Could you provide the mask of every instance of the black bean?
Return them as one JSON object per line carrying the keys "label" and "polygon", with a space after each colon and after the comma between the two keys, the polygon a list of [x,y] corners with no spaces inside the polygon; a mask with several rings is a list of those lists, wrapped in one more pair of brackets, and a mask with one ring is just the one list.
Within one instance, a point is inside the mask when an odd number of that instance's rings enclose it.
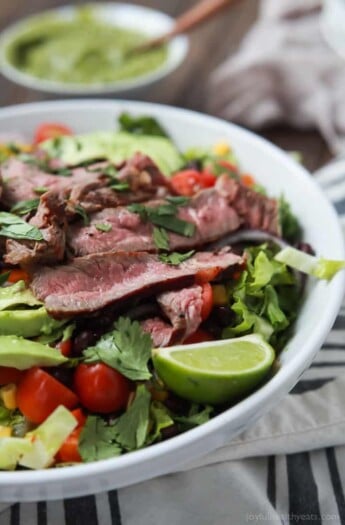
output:
{"label": "black bean", "polygon": [[55,378],[55,379],[69,388],[72,388],[73,384],[74,369],[61,366],[62,367],[50,367],[45,369],[45,371]]}
{"label": "black bean", "polygon": [[311,255],[315,255],[315,252],[311,245],[308,243],[303,242],[299,242],[298,244],[297,242],[296,248],[303,252],[308,254]]}
{"label": "black bean", "polygon": [[73,355],[77,357],[81,355],[83,351],[90,346],[92,346],[98,341],[102,334],[102,332],[98,330],[85,330],[80,331],[75,337],[73,341],[73,346],[72,351]]}

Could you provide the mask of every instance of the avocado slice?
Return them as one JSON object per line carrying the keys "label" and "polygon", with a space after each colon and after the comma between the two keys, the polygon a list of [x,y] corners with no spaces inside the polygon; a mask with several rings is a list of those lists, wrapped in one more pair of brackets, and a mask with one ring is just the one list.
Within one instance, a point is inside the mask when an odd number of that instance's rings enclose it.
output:
{"label": "avocado slice", "polygon": [[36,299],[32,293],[26,286],[25,282],[22,280],[10,286],[0,288],[0,310],[4,310],[16,307],[23,305],[33,307],[42,305],[42,303]]}
{"label": "avocado slice", "polygon": [[46,151],[50,156],[62,159],[67,165],[71,166],[80,164],[84,162],[101,159],[106,159],[115,163],[121,163],[133,156],[136,152],[140,152],[151,157],[165,175],[168,176],[180,168],[182,164],[182,158],[172,141],[164,137],[139,135],[135,135],[125,132],[96,132],[94,133],[76,136],[67,136],[59,137],[59,140],[53,139],[44,142],[39,146]]}
{"label": "avocado slice", "polygon": [[58,350],[43,344],[12,335],[2,335],[0,338],[0,366],[13,367],[22,370],[28,369],[34,366],[42,367],[57,366],[69,361]]}
{"label": "avocado slice", "polygon": [[17,464],[22,457],[30,452],[32,448],[32,444],[29,440],[24,438],[9,437],[7,438],[0,438],[0,470],[14,470]]}
{"label": "avocado slice", "polygon": [[67,321],[57,321],[49,316],[44,306],[40,307],[42,308],[23,310],[6,310],[0,311],[0,335],[15,335],[29,338],[37,336],[41,334],[50,334],[56,329],[61,327]]}

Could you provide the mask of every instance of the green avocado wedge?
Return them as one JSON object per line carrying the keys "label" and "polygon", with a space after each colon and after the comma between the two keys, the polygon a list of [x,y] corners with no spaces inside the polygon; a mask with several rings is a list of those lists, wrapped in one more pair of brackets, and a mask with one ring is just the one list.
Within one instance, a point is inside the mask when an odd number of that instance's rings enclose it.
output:
{"label": "green avocado wedge", "polygon": [[71,166],[94,160],[106,159],[116,164],[120,164],[134,155],[135,153],[140,152],[151,157],[165,175],[168,176],[173,172],[178,170],[182,165],[182,158],[173,143],[168,139],[164,137],[132,135],[126,132],[96,132],[94,133],[76,136],[69,136],[59,137],[59,140],[53,139],[41,143],[40,147],[52,157],[57,157],[64,161],[67,165]]}
{"label": "green avocado wedge", "polygon": [[36,299],[30,290],[26,286],[24,281],[22,280],[10,286],[0,288],[0,310],[4,310],[17,308],[19,306],[32,307],[36,307],[42,305],[42,303]]}
{"label": "green avocado wedge", "polygon": [[63,325],[67,321],[57,321],[49,316],[44,306],[40,307],[42,308],[26,310],[8,310],[0,311],[0,336],[15,334],[18,336],[27,337],[27,338],[39,336],[41,334],[50,334],[56,329]]}
{"label": "green avocado wedge", "polygon": [[42,367],[57,366],[69,361],[59,351],[49,346],[12,335],[4,335],[0,337],[0,366],[13,367],[20,370],[24,370],[36,366]]}

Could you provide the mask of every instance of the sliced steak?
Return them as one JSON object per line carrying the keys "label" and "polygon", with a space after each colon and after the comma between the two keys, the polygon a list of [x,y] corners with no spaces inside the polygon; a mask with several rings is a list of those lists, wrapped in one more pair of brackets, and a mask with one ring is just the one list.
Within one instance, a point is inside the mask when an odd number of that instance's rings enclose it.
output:
{"label": "sliced steak", "polygon": [[227,176],[220,176],[216,183],[216,188],[218,192],[226,198],[229,203],[236,211],[240,217],[245,227],[253,229],[257,229],[269,232],[275,235],[280,235],[279,214],[278,204],[277,200],[268,198],[268,197],[246,187],[237,181]]}
{"label": "sliced steak", "polygon": [[202,293],[202,287],[198,285],[193,286],[179,290],[166,292],[162,293],[157,296],[157,301],[161,308],[164,315],[170,322],[165,321],[159,317],[150,318],[141,322],[142,329],[150,334],[154,344],[157,347],[164,347],[183,343],[186,338],[197,330],[202,321],[201,316],[201,312],[203,304]]}
{"label": "sliced steak", "polygon": [[[119,207],[115,209],[105,209],[101,212],[93,215],[89,226],[73,225],[68,232],[68,244],[74,254],[78,256],[94,253],[113,251],[157,251],[153,236],[153,224],[143,222],[138,214],[130,212],[126,207]],[[186,237],[173,233],[168,233],[170,250],[179,250],[188,249],[214,241],[229,233],[238,229],[241,225],[241,221],[236,211],[229,204],[227,198],[219,193],[215,188],[202,191],[192,198],[188,204],[179,208],[178,217],[195,225],[196,229],[194,237]],[[98,231],[96,224],[105,223],[111,228],[108,232]],[[152,201],[146,204],[153,207],[163,204],[164,201]]]}
{"label": "sliced steak", "polygon": [[[108,174],[110,164],[106,161],[86,167],[78,167],[70,170],[70,176],[63,176],[43,171],[36,165],[25,162],[13,157],[1,166],[1,173],[4,183],[4,190],[0,201],[8,208],[19,202],[32,199],[37,197],[36,188],[44,188],[58,192],[68,201],[67,209],[72,215],[76,205],[82,205],[88,213],[101,210],[105,207],[113,207],[134,202],[140,202],[150,198],[163,196],[170,192],[169,182],[150,158],[138,153],[119,167],[111,166],[116,174],[115,180]],[[109,186],[116,180],[128,184],[128,191],[117,191]]]}
{"label": "sliced steak", "polygon": [[141,327],[145,332],[150,334],[154,347],[163,347],[170,346],[174,343],[170,342],[173,340],[175,330],[173,326],[159,317],[153,317],[140,322]]}
{"label": "sliced steak", "polygon": [[197,330],[202,321],[201,312],[203,304],[202,291],[202,287],[198,285],[193,286],[176,291],[165,292],[157,296],[158,303],[161,307],[164,314],[170,321],[174,329],[174,337],[170,344],[175,344],[182,343],[186,338]]}
{"label": "sliced steak", "polygon": [[39,242],[32,241],[8,239],[6,242],[6,252],[4,259],[6,263],[17,264],[24,266],[32,265],[34,263],[54,263],[63,259],[65,250],[65,238],[66,224],[64,202],[56,192],[48,192],[41,196],[36,215],[28,222],[41,230],[44,240]]}
{"label": "sliced steak", "polygon": [[52,267],[39,267],[31,272],[32,281],[31,286],[33,293],[38,299],[43,301],[48,311],[56,317],[62,317],[92,312],[99,310],[109,305],[115,304],[133,296],[147,296],[154,295],[163,291],[194,284],[197,273],[211,269],[220,272],[233,265],[243,263],[243,258],[223,249],[220,253],[200,252],[177,266],[162,263],[157,255],[145,253],[117,253],[95,254],[88,256],[74,259],[70,264]]}

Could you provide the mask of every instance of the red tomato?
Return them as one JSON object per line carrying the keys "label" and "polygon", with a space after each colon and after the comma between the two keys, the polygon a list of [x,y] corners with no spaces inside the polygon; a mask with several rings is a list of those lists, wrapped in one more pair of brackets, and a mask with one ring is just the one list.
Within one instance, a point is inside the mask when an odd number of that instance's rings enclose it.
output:
{"label": "red tomato", "polygon": [[59,462],[68,462],[66,463],[75,462],[81,462],[82,460],[79,451],[79,437],[83,427],[77,427],[68,437],[63,444],[59,450],[55,459]]}
{"label": "red tomato", "polygon": [[24,415],[28,419],[34,423],[39,424],[43,422],[60,404],[69,409],[74,408],[78,403],[78,398],[73,392],[42,369],[35,367],[25,372],[17,388],[17,404],[19,409]]}
{"label": "red tomato", "polygon": [[228,161],[224,160],[219,160],[218,163],[220,166],[233,173],[238,173],[238,169],[236,165]]}
{"label": "red tomato", "polygon": [[130,392],[130,382],[119,372],[103,363],[95,364],[80,364],[76,369],[74,380],[75,390],[80,399],[80,403],[90,411],[98,413],[109,413],[118,411],[126,406]]}
{"label": "red tomato", "polygon": [[83,426],[85,423],[87,418],[86,417],[82,410],[79,407],[71,412],[73,416],[77,419],[78,423],[78,427]]}
{"label": "red tomato", "polygon": [[243,185],[249,188],[252,188],[255,184],[255,179],[249,174],[244,174],[242,175],[241,176],[241,181]]}
{"label": "red tomato", "polygon": [[56,346],[56,348],[60,350],[61,354],[66,357],[68,357],[71,355],[72,349],[72,343],[71,339],[69,339],[65,341],[60,341]]}
{"label": "red tomato", "polygon": [[176,193],[186,196],[191,196],[203,189],[214,186],[216,180],[216,176],[209,172],[205,171],[201,172],[193,169],[188,169],[178,172],[172,176],[171,181],[172,186]]}
{"label": "red tomato", "polygon": [[208,283],[209,282],[215,279],[221,270],[219,267],[210,267],[212,268],[203,269],[199,270],[196,275],[196,282],[200,284]]}
{"label": "red tomato", "polygon": [[9,367],[5,367],[1,366],[0,369],[0,386],[5,385],[11,383],[18,383],[23,373],[23,372],[15,368]]}
{"label": "red tomato", "polygon": [[204,283],[202,286],[202,297],[203,303],[201,311],[201,315],[202,321],[205,321],[209,316],[212,310],[213,304],[213,295],[212,286],[208,283]]}
{"label": "red tomato", "polygon": [[208,341],[212,341],[214,339],[208,332],[204,330],[199,328],[196,332],[192,334],[185,340],[183,344],[191,344],[204,342]]}
{"label": "red tomato", "polygon": [[17,269],[15,269],[11,270],[7,280],[11,283],[15,283],[21,280],[23,280],[26,282],[30,281],[29,280],[29,276],[27,272],[26,271],[19,268]]}
{"label": "red tomato", "polygon": [[73,135],[72,131],[67,127],[63,125],[56,123],[44,123],[37,127],[34,137],[34,141],[36,145],[43,141],[61,136],[68,135]]}

